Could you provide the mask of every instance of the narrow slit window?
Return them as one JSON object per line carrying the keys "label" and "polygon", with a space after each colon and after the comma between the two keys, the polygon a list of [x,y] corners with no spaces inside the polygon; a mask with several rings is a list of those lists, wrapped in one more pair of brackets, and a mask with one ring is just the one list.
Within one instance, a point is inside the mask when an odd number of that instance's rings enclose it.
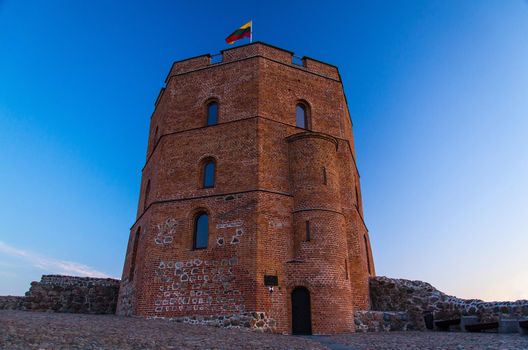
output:
{"label": "narrow slit window", "polygon": [[344,263],[345,265],[345,277],[347,281],[349,279],[348,268],[348,262],[346,258]]}
{"label": "narrow slit window", "polygon": [[322,168],[323,178],[323,182],[326,186],[327,184],[327,174],[326,167],[324,167]]}
{"label": "narrow slit window", "polygon": [[218,103],[216,102],[210,102],[207,106],[207,124],[208,126],[215,125],[218,123]]}
{"label": "narrow slit window", "polygon": [[195,218],[194,225],[194,232],[193,249],[203,249],[207,248],[208,244],[209,232],[209,227],[208,214],[204,212],[198,214]]}
{"label": "narrow slit window", "polygon": [[150,189],[151,185],[150,184],[150,180],[148,180],[147,185],[145,190],[144,199],[144,212],[147,209],[149,202]]}
{"label": "narrow slit window", "polygon": [[129,274],[129,282],[133,281],[136,265],[136,260],[138,247],[138,243],[140,236],[140,227],[139,227],[136,232],[134,236],[133,246],[132,251],[130,267]]}
{"label": "narrow slit window", "polygon": [[310,221],[306,221],[305,223],[305,227],[306,241],[310,241],[311,239],[311,234]]}
{"label": "narrow slit window", "polygon": [[367,239],[365,235],[364,236],[364,242],[366,253],[366,257],[367,267],[369,275],[371,274],[370,260],[369,249]]}

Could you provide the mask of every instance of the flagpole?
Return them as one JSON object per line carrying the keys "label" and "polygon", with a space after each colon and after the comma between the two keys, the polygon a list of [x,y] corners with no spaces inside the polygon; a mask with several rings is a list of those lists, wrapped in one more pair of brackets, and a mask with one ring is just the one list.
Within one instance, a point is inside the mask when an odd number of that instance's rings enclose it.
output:
{"label": "flagpole", "polygon": [[252,20],[251,20],[250,39],[250,43],[252,43],[252,38],[253,28],[253,24]]}

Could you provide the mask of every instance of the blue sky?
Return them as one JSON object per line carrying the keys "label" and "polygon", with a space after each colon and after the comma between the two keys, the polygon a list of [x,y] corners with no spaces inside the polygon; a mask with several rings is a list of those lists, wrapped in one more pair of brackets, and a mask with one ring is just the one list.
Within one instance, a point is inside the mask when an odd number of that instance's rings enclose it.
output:
{"label": "blue sky", "polygon": [[254,20],[254,38],[334,64],[340,69],[353,121],[367,225],[370,231],[377,274],[428,281],[447,293],[486,300],[528,298],[528,155],[528,2],[520,0],[313,1],[247,1],[235,6],[233,2],[37,1],[0,0],[0,257],[0,294],[21,294],[44,273],[57,273],[120,276],[130,227],[135,218],[141,169],[144,164],[149,120],[155,100],[172,61],[225,49],[224,37],[249,20]]}

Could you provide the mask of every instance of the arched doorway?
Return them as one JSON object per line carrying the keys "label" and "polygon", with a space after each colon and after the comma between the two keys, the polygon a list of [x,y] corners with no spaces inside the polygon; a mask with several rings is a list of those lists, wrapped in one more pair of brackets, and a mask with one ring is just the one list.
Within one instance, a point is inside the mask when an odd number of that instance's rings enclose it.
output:
{"label": "arched doorway", "polygon": [[292,314],[292,334],[312,334],[311,318],[310,294],[307,288],[303,287],[296,287],[292,292],[291,296]]}

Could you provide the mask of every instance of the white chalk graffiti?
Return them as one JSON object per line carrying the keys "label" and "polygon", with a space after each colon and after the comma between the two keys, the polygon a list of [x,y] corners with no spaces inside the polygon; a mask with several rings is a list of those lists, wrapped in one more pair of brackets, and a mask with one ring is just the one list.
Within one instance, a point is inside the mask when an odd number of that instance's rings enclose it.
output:
{"label": "white chalk graffiti", "polygon": [[154,303],[154,311],[158,313],[170,311],[174,312],[181,311],[228,311],[239,312],[244,310],[243,299],[240,291],[232,287],[231,283],[235,280],[233,268],[239,263],[237,257],[216,260],[209,260],[193,259],[185,261],[160,261],[156,271],[155,282],[160,283],[158,296]]}
{"label": "white chalk graffiti", "polygon": [[270,218],[268,222],[268,226],[271,228],[281,228],[288,227],[290,226],[289,221],[286,220],[282,221],[280,219],[276,218]]}
{"label": "white chalk graffiti", "polygon": [[178,223],[178,221],[172,218],[169,218],[163,223],[156,225],[156,231],[157,233],[154,239],[157,245],[168,245],[173,241],[176,230]]}
{"label": "white chalk graffiti", "polygon": [[219,229],[229,228],[234,227],[238,227],[242,226],[243,222],[240,220],[236,220],[236,221],[219,224],[216,225],[216,228]]}
{"label": "white chalk graffiti", "polygon": [[244,232],[243,228],[237,228],[234,235],[233,235],[230,243],[232,244],[236,244],[240,243],[240,238],[243,234]]}

